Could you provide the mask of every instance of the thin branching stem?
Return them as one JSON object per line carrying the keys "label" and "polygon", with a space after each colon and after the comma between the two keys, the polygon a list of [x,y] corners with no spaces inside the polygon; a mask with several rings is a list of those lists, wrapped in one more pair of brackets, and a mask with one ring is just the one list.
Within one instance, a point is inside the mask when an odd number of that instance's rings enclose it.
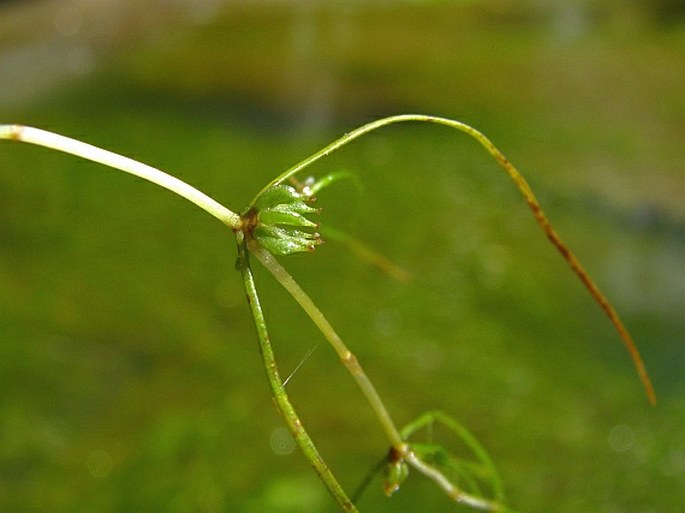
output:
{"label": "thin branching stem", "polygon": [[286,424],[300,448],[315,470],[333,497],[340,505],[344,511],[351,513],[358,513],[357,509],[339,484],[306,431],[287,394],[285,387],[281,379],[271,344],[263,312],[260,303],[253,274],[250,266],[248,250],[245,241],[245,235],[241,232],[237,232],[236,236],[238,245],[239,263],[250,308],[256,328],[259,342],[260,352],[275,403]]}
{"label": "thin branching stem", "polygon": [[160,170],[127,157],[94,146],[74,139],[36,128],[14,124],[16,125],[0,125],[0,139],[14,140],[45,147],[63,152],[114,168],[147,180],[171,191],[195,204],[232,229],[239,229],[241,217],[213,199],[190,185]]}
{"label": "thin branching stem", "polygon": [[[253,239],[254,224],[247,223],[237,214],[188,184],[160,170],[112,152],[63,136],[31,127],[0,124],[0,139],[20,141],[49,148],[84,158],[131,174],[161,186],[194,203],[233,230],[237,238],[240,267],[249,304],[256,328],[264,365],[275,403],[299,446],[325,485],[344,511],[356,513],[357,509],[337,481],[309,437],[288,397],[276,363],[250,265],[249,257],[251,252],[293,297],[308,315],[331,344],[369,402],[399,459],[410,465],[434,481],[454,500],[477,509],[492,511],[505,511],[506,507],[499,503],[465,492],[443,474],[439,469],[423,460],[406,440],[409,431],[399,432],[376,390],[354,355],[343,342],[323,314],[270,252]],[[246,212],[251,212],[255,202],[264,191],[289,179],[308,166],[361,136],[379,128],[399,122],[427,122],[446,126],[467,134],[479,142],[509,175],[530,208],[537,223],[612,322],[619,334],[631,357],[651,403],[655,405],[656,399],[653,388],[640,355],[631,337],[615,310],[581,264],[552,227],[527,181],[486,136],[469,126],[454,120],[432,116],[409,114],[384,118],[365,125],[345,135],[286,171],[267,185],[253,201]],[[452,428],[471,447],[482,462],[492,469],[492,463],[479,445],[441,414],[433,413],[419,419],[409,427],[410,431],[439,420]],[[495,475],[495,494],[498,500],[504,498],[499,480]]]}
{"label": "thin branching stem", "polygon": [[342,362],[359,386],[379,420],[391,445],[401,451],[404,450],[405,444],[402,439],[399,432],[378,393],[361,366],[357,358],[348,348],[323,314],[287,271],[280,264],[274,256],[253,240],[248,240],[248,249],[290,294],[307,314],[334,348]]}
{"label": "thin branching stem", "polygon": [[500,165],[513,181],[531,210],[537,223],[549,240],[556,248],[613,324],[629,354],[633,362],[648,399],[652,405],[656,405],[656,395],[640,354],[630,334],[612,305],[590,276],[578,259],[553,228],[531,188],[523,176],[485,135],[470,126],[458,121],[434,116],[414,114],[407,114],[383,118],[367,124],[345,135],[289,169],[272,181],[266,188],[283,182],[318,160],[358,138],[381,127],[402,122],[424,122],[442,125],[458,130],[472,137],[483,146],[486,150]]}
{"label": "thin branching stem", "polygon": [[[287,271],[280,264],[273,255],[260,246],[256,241],[247,239],[247,248],[290,294],[304,310],[334,348],[343,363],[358,384],[381,424],[392,447],[401,455],[402,459],[434,482],[454,501],[480,510],[496,512],[504,511],[502,504],[466,492],[456,485],[438,469],[422,460],[417,456],[396,427],[377,391],[359,363],[356,357],[347,347],[323,314]],[[439,413],[432,417],[422,417],[415,426],[420,426],[427,422],[429,418],[442,420]],[[495,484],[498,494],[502,494],[498,479]],[[471,436],[468,441],[480,447]],[[477,455],[483,458],[484,451]],[[492,465],[491,461],[486,457],[488,463]]]}

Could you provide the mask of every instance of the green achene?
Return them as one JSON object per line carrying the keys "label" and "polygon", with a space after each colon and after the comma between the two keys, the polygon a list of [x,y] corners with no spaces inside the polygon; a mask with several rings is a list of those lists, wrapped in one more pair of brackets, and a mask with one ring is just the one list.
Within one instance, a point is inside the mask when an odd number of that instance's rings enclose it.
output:
{"label": "green achene", "polygon": [[253,238],[273,254],[283,256],[298,252],[313,251],[321,242],[320,235],[314,231],[319,226],[305,215],[318,213],[320,211],[308,205],[313,201],[313,197],[297,190],[292,186],[280,184],[266,189],[255,201],[253,206],[241,216],[245,222],[245,227]]}

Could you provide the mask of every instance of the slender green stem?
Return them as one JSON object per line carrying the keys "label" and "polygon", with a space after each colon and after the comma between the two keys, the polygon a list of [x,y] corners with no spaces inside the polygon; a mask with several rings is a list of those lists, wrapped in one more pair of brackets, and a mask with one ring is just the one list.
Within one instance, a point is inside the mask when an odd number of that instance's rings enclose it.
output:
{"label": "slender green stem", "polygon": [[[467,493],[453,483],[438,469],[424,462],[412,450],[410,444],[406,443],[396,427],[375,388],[354,355],[347,347],[323,314],[287,271],[280,265],[273,255],[253,241],[248,239],[247,244],[249,250],[272,274],[299,304],[335,349],[343,363],[355,380],[375,412],[393,448],[395,448],[404,460],[420,472],[432,480],[454,501],[477,509],[489,511],[502,511],[503,506],[498,503]],[[498,492],[502,491],[497,481]]]}
{"label": "slender green stem", "polygon": [[359,363],[357,358],[347,347],[323,314],[287,271],[280,264],[273,255],[260,246],[253,240],[248,240],[248,246],[250,251],[271,273],[282,286],[286,289],[302,308],[334,348],[342,362],[359,386],[375,413],[384,430],[391,445],[401,451],[406,445],[374,386]]}
{"label": "slender green stem", "polygon": [[181,196],[195,204],[234,230],[240,228],[240,216],[233,212],[205,194],[179,179],[169,175],[162,171],[124,156],[57,134],[36,128],[18,125],[0,125],[0,139],[14,140],[37,145],[67,153],[126,172],[152,182]]}
{"label": "slender green stem", "polygon": [[305,429],[288,397],[285,387],[282,382],[271,344],[265,320],[257,292],[253,274],[250,266],[248,250],[245,241],[245,235],[241,232],[236,232],[238,247],[239,261],[249,304],[257,331],[261,355],[275,402],[277,407],[298,445],[317,473],[333,497],[340,505],[344,511],[357,513],[358,511],[352,502],[347,496],[318,451]]}
{"label": "slender green stem", "polygon": [[616,329],[633,362],[648,399],[652,405],[656,405],[656,396],[650,379],[638,350],[630,334],[616,311],[574,254],[565,244],[552,226],[530,186],[522,175],[484,134],[464,123],[446,118],[415,114],[407,114],[383,118],[370,123],[350,132],[289,169],[273,180],[266,188],[281,183],[318,160],[367,133],[385,126],[402,122],[424,122],[442,125],[458,130],[472,137],[483,146],[486,150],[500,165],[512,179],[531,210],[537,223],[550,241],[556,248],[607,316]]}

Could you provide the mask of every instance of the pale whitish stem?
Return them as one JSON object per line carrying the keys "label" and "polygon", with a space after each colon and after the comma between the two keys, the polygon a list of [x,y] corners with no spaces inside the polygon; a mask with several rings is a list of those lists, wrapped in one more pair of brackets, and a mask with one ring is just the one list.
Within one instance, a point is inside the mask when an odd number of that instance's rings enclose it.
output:
{"label": "pale whitish stem", "polygon": [[123,171],[154,183],[173,192],[195,204],[234,230],[240,227],[240,216],[233,212],[205,194],[186,183],[160,170],[129,158],[74,139],[36,128],[19,125],[0,125],[0,139],[14,140],[45,147],[73,155]]}
{"label": "pale whitish stem", "polygon": [[506,500],[500,478],[490,456],[470,432],[449,416],[437,410],[423,414],[402,429],[401,434],[405,440],[417,431],[423,428],[432,431],[432,426],[437,422],[442,424],[459,437],[462,441],[474,454],[491,475],[491,482],[495,499],[491,500],[471,495],[455,486],[452,482],[437,469],[427,464],[411,451],[405,455],[405,460],[426,476],[433,480],[451,497],[456,501],[466,503],[477,508],[495,511],[511,511],[505,507]]}
{"label": "pale whitish stem", "polygon": [[356,357],[347,347],[323,314],[287,271],[277,261],[274,256],[253,240],[248,240],[248,247],[250,251],[271,273],[276,279],[291,295],[303,309],[333,347],[341,360],[356,382],[374,411],[385,432],[390,444],[402,452],[406,450],[406,446],[378,393],[359,363]]}
{"label": "pale whitish stem", "polygon": [[433,481],[454,501],[481,510],[495,512],[503,511],[502,505],[467,493],[463,491],[455,485],[443,474],[438,470],[422,461],[413,451],[409,450],[404,454],[404,460],[417,470]]}

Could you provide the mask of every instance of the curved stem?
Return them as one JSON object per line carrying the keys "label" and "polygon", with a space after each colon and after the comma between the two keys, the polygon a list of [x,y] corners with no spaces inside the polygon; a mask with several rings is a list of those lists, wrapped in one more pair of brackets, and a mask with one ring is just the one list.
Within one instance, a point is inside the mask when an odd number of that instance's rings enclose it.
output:
{"label": "curved stem", "polygon": [[619,335],[631,358],[649,401],[652,405],[656,405],[656,395],[640,354],[630,334],[614,308],[589,275],[578,259],[562,240],[552,226],[530,186],[521,174],[486,136],[477,130],[461,122],[441,117],[413,114],[408,114],[388,117],[367,124],[345,135],[289,169],[272,181],[265,189],[282,182],[318,160],[367,133],[390,124],[405,122],[424,122],[442,125],[461,131],[478,141],[500,165],[514,182],[532,212],[537,223],[549,240],[553,244],[612,323]]}
{"label": "curved stem", "polygon": [[73,155],[123,171],[147,180],[173,192],[195,204],[234,230],[240,228],[240,216],[233,212],[205,194],[179,179],[172,176],[160,170],[129,158],[74,139],[36,128],[19,125],[0,125],[0,139],[14,140],[37,145],[56,150]]}
{"label": "curved stem", "polygon": [[444,474],[434,467],[421,460],[413,451],[409,450],[404,456],[405,461],[417,470],[433,481],[453,500],[458,503],[467,505],[475,509],[493,512],[499,512],[506,511],[506,508],[500,504],[465,492],[449,480]]}
{"label": "curved stem", "polygon": [[478,459],[483,466],[490,472],[491,482],[495,499],[499,503],[504,504],[506,499],[501,479],[493,462],[488,453],[471,433],[453,418],[438,410],[434,410],[425,413],[404,427],[401,431],[402,436],[406,441],[414,433],[420,429],[432,427],[437,422],[442,424],[459,437]]}
{"label": "curved stem", "polygon": [[361,366],[356,357],[347,347],[323,314],[287,271],[280,264],[273,255],[252,240],[248,240],[248,246],[250,251],[271,273],[282,286],[286,289],[302,308],[334,348],[342,362],[359,386],[375,413],[384,430],[391,445],[402,452],[406,446],[378,393]]}
{"label": "curved stem", "polygon": [[294,438],[302,451],[334,498],[345,512],[358,513],[357,509],[348,497],[323,459],[305,429],[290,401],[279,374],[277,363],[272,349],[266,323],[257,292],[253,274],[250,266],[248,250],[245,243],[245,235],[241,232],[236,232],[238,247],[239,261],[249,305],[256,326],[263,363],[276,405]]}

